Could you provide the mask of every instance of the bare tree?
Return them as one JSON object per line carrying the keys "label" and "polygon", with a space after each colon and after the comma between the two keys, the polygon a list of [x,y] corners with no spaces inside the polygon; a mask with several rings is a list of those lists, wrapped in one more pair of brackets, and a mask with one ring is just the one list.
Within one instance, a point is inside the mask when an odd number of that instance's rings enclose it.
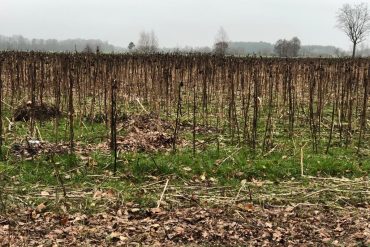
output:
{"label": "bare tree", "polygon": [[290,41],[290,50],[291,54],[289,54],[293,57],[297,57],[299,53],[299,51],[301,47],[301,42],[299,38],[295,37],[293,37]]}
{"label": "bare tree", "polygon": [[150,36],[144,31],[140,33],[140,35],[137,45],[138,43],[138,51],[145,53],[148,53],[150,50]]}
{"label": "bare tree", "polygon": [[297,57],[300,49],[301,47],[301,42],[296,36],[289,41],[285,39],[281,39],[276,42],[274,46],[274,50],[276,54],[280,57]]}
{"label": "bare tree", "polygon": [[286,57],[287,55],[287,53],[288,41],[284,39],[285,40],[280,39],[275,43],[274,48],[274,52],[280,57]]}
{"label": "bare tree", "polygon": [[216,36],[214,46],[214,52],[217,54],[221,55],[225,55],[227,50],[229,46],[229,39],[227,34],[224,28],[222,27],[220,27]]}
{"label": "bare tree", "polygon": [[352,57],[355,57],[356,50],[356,46],[360,43],[364,41],[367,35],[370,31],[370,17],[368,7],[364,2],[359,4],[355,4],[352,6],[349,4],[344,4],[339,10],[337,16],[337,27],[343,31],[349,38],[353,45],[352,53]]}
{"label": "bare tree", "polygon": [[150,34],[150,48],[151,52],[155,52],[158,51],[159,44],[158,43],[158,39],[154,31],[152,30]]}
{"label": "bare tree", "polygon": [[137,48],[139,52],[146,53],[152,53],[157,51],[158,49],[158,39],[155,34],[154,31],[148,32],[143,31],[143,32],[140,33],[140,35]]}

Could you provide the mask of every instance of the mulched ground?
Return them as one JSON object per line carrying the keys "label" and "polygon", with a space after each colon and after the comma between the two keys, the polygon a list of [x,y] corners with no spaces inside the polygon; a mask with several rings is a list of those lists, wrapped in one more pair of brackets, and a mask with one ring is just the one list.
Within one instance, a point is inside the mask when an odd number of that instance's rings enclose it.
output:
{"label": "mulched ground", "polygon": [[[173,127],[171,122],[161,119],[157,115],[153,113],[148,113],[150,114],[136,115],[129,116],[122,126],[122,130],[123,128],[127,134],[124,136],[118,136],[117,141],[118,149],[126,151],[139,151],[152,152],[162,150],[167,150],[171,149],[173,142]],[[180,144],[179,139],[176,144]]]}
{"label": "mulched ground", "polygon": [[83,214],[79,213],[71,214],[49,212],[47,207],[42,204],[33,209],[27,209],[0,216],[0,240],[1,246],[133,246],[145,245],[150,246],[195,246],[199,245],[208,246],[234,246],[238,245],[265,246],[370,246],[370,207],[337,209],[317,206],[313,207],[304,205],[265,208],[249,204],[244,207],[211,207],[194,206],[185,208],[163,209],[158,208],[148,209],[143,209],[132,203],[128,203],[123,206],[117,207],[112,206],[103,213],[93,214]]}
{"label": "mulched ground", "polygon": [[[119,131],[123,130],[124,134],[122,133],[117,136],[117,140],[118,150],[126,152],[147,152],[168,151],[172,149],[173,141],[173,122],[159,118],[155,113],[147,113],[149,114],[137,115],[133,115],[126,117],[118,127]],[[60,142],[56,145],[55,143],[41,140],[24,140],[14,141],[11,147],[11,153],[17,157],[30,158],[34,158],[42,154],[51,154],[49,153],[59,154],[68,153],[69,149],[69,142]],[[89,152],[97,151],[101,152],[110,153],[109,140],[107,140],[98,144],[88,144],[77,141],[75,143],[75,149],[76,153],[85,153],[89,156]],[[182,147],[186,142],[177,137],[176,145]],[[43,116],[44,112],[40,110],[38,114]],[[47,106],[42,105],[42,109]]]}
{"label": "mulched ground", "polygon": [[32,106],[31,102],[27,102],[17,107],[14,111],[13,117],[14,121],[28,121],[33,117],[34,119],[44,121],[49,120],[56,117],[61,116],[61,113],[57,107],[53,105],[49,105],[44,103],[40,104],[36,102],[34,106]]}

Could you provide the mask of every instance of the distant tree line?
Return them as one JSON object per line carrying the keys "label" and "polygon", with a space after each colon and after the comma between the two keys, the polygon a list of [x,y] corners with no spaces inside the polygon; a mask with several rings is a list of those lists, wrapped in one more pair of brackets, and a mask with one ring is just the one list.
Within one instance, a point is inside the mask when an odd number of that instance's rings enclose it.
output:
{"label": "distant tree line", "polygon": [[65,40],[47,39],[28,39],[20,35],[15,35],[10,37],[2,36],[0,34],[0,50],[7,50],[30,51],[46,51],[59,52],[66,51],[75,52],[73,51],[81,52],[85,51],[94,52],[98,49],[102,52],[111,53],[109,52],[119,51],[118,48],[106,42],[96,39],[91,39],[87,40],[83,39],[69,39]]}
{"label": "distant tree line", "polygon": [[[142,31],[136,44],[131,41],[126,48],[118,47],[97,39],[69,39],[65,40],[49,39],[28,39],[20,35],[15,35],[8,37],[0,35],[0,50],[37,51],[64,52],[63,51],[92,53],[97,52],[109,53],[114,52],[127,52],[149,53],[160,52],[183,53],[212,53],[223,56],[228,55],[246,56],[249,55],[268,56],[291,57],[315,57],[319,56],[328,57],[340,57],[349,55],[345,51],[333,46],[302,46],[299,38],[295,37],[290,40],[280,39],[274,44],[263,42],[231,42],[224,28],[220,27],[217,33],[213,44],[213,48],[207,47],[164,48],[159,49],[158,39],[154,31],[148,32]],[[364,41],[370,33],[370,12],[367,3],[345,4],[337,11],[337,27],[344,32],[352,44],[352,57],[359,56],[370,56],[370,48],[366,45],[358,47],[364,44]]]}
{"label": "distant tree line", "polygon": [[[232,45],[224,28],[220,27],[216,35],[213,46],[213,54],[224,56],[225,55],[246,55],[242,47],[238,46]],[[273,52],[271,51],[265,50],[265,53],[263,55],[267,56],[276,54],[281,57],[297,57],[300,49],[301,44],[300,40],[296,37],[289,41],[284,39],[282,40],[278,40],[274,46]],[[253,55],[257,55],[255,52]],[[242,41],[238,44],[243,43]],[[258,43],[261,44],[263,43]],[[263,54],[258,54],[261,55]]]}

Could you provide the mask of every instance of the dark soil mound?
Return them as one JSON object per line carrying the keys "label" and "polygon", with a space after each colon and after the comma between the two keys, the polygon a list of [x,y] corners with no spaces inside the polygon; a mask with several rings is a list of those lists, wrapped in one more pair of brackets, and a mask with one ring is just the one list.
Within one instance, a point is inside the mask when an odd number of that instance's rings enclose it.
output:
{"label": "dark soil mound", "polygon": [[120,148],[127,151],[151,151],[166,150],[170,148],[173,142],[173,127],[171,123],[160,118],[155,113],[150,113],[150,114],[130,116],[124,123],[124,128],[127,132],[127,135],[123,137],[119,137],[117,142]]}
{"label": "dark soil mound", "polygon": [[35,140],[25,140],[21,142],[16,142],[11,145],[10,152],[16,156],[20,157],[21,156],[27,158],[34,157],[43,154],[61,154],[68,153],[68,145],[66,145],[60,144],[56,145],[53,143],[43,141]]}
{"label": "dark soil mound", "polygon": [[22,105],[15,109],[15,111],[13,115],[14,121],[29,121],[32,115],[36,120],[40,120],[43,121],[51,119],[61,115],[60,111],[59,110],[56,106],[44,104],[37,104],[33,107],[29,104],[24,103]]}

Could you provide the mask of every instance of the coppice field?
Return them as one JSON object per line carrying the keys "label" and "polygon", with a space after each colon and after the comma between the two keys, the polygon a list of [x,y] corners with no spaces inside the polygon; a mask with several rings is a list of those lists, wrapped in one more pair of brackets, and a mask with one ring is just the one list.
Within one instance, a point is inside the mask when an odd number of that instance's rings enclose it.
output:
{"label": "coppice field", "polygon": [[[246,147],[256,152],[265,153],[274,148],[284,148],[281,142],[294,141],[299,146],[306,143],[317,153],[329,153],[332,148],[346,147],[353,152],[361,153],[361,147],[366,148],[369,136],[368,127],[369,105],[369,59],[321,59],[317,58],[297,59],[223,57],[197,54],[180,55],[176,54],[126,55],[63,54],[3,52],[1,56],[2,102],[2,115],[9,118],[16,117],[18,121],[30,120],[29,128],[30,134],[37,134],[34,128],[42,116],[38,116],[38,108],[44,106],[53,109],[52,113],[45,112],[45,117],[57,117],[58,120],[70,125],[68,121],[73,120],[72,131],[75,125],[81,126],[84,121],[100,122],[109,130],[112,118],[111,110],[114,103],[117,116],[125,117],[141,113],[152,113],[164,119],[173,120],[172,129],[185,125],[191,127],[193,134],[193,149],[198,140],[197,136],[199,128],[206,128],[213,131],[202,133],[202,137],[217,139],[221,137],[228,139],[231,143]],[[25,105],[29,102],[29,112],[21,111],[20,107]],[[178,138],[178,128],[173,134],[172,138]],[[3,140],[7,143],[6,130],[3,134]],[[2,126],[6,127],[9,122],[4,121]],[[215,140],[206,143],[211,145]]]}
{"label": "coppice field", "polygon": [[[369,118],[370,60],[363,58],[296,58],[242,57],[192,53],[146,54],[133,53],[116,54],[24,52],[0,52],[0,158],[0,209],[13,217],[1,216],[0,221],[7,222],[7,243],[32,243],[59,238],[61,244],[86,244],[78,232],[81,226],[94,228],[94,234],[86,230],[91,245],[125,244],[134,241],[151,245],[158,243],[177,244],[201,243],[204,239],[215,244],[261,244],[265,241],[277,244],[297,244],[309,235],[311,243],[324,242],[365,243],[369,233],[366,229],[369,215],[370,122]],[[340,223],[347,217],[345,209],[335,214],[330,210],[312,210],[323,205],[329,209],[351,207],[355,215],[348,224]],[[254,218],[251,228],[237,220]],[[215,208],[206,209],[201,205],[223,205],[222,210]],[[276,217],[271,222],[261,223],[266,217]],[[26,230],[29,234],[23,238],[16,238]],[[65,238],[57,237],[68,228]],[[24,223],[15,225],[15,217]],[[89,218],[93,213],[102,217]],[[116,222],[116,217],[126,218]],[[291,224],[299,230],[292,231]],[[326,224],[325,232],[320,224]],[[213,228],[221,224],[224,228]]]}

